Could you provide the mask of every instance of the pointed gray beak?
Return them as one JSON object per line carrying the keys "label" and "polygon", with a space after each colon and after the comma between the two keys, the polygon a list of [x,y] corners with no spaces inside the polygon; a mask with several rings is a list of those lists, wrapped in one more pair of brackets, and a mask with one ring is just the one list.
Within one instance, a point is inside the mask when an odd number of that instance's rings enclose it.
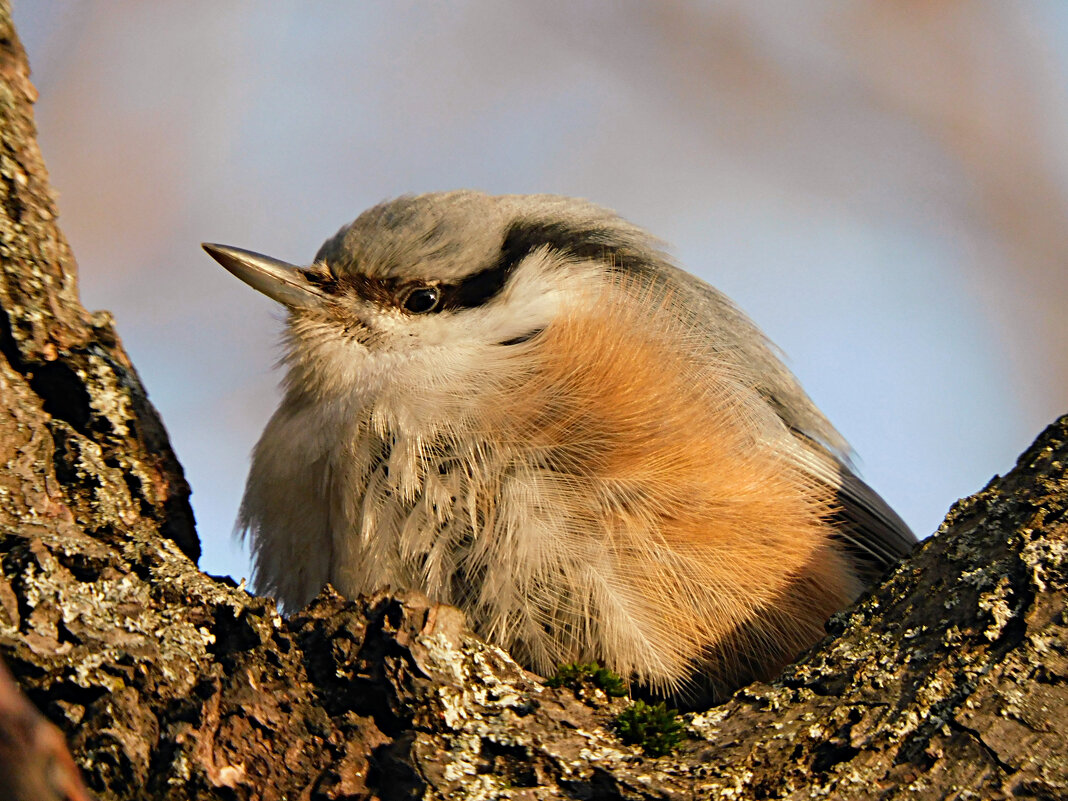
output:
{"label": "pointed gray beak", "polygon": [[208,243],[202,243],[204,250],[232,274],[255,289],[290,308],[306,308],[320,305],[327,296],[306,279],[301,270],[294,265],[253,252],[233,247]]}

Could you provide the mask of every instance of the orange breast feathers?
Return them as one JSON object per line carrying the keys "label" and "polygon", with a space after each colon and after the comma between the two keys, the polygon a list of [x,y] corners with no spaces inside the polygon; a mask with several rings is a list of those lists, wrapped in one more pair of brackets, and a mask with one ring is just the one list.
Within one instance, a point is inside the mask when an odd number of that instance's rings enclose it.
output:
{"label": "orange breast feathers", "polygon": [[[517,347],[517,377],[485,419],[486,426],[524,452],[523,462],[550,473],[567,490],[550,496],[576,548],[597,554],[588,579],[602,588],[565,587],[578,616],[587,613],[585,642],[599,643],[591,654],[580,633],[574,633],[576,657],[597,658],[627,673],[632,669],[659,689],[675,689],[697,670],[718,688],[770,675],[822,635],[825,618],[851,601],[861,586],[831,538],[834,489],[809,477],[788,454],[797,443],[741,372],[671,312],[671,302],[628,287],[614,287],[575,303],[535,338]],[[630,653],[644,642],[659,652],[660,667],[644,667],[646,656]],[[641,629],[641,638],[628,637],[627,625]]]}

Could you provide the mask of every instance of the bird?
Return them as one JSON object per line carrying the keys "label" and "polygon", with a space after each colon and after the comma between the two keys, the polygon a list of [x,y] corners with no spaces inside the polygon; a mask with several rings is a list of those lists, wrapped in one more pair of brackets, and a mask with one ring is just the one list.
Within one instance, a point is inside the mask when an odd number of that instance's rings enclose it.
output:
{"label": "bird", "polygon": [[694,708],[723,699],[751,681],[769,679],[824,634],[824,623],[912,548],[917,539],[899,516],[856,474],[848,444],[800,386],[774,345],[727,296],[675,264],[660,241],[610,210],[584,200],[554,195],[496,195],[464,190],[403,196],[371,207],[325,242],[309,265],[298,266],[241,248],[204,243],[205,250],[233,275],[286,307],[280,402],[254,449],[236,529],[251,540],[254,586],[292,612],[329,585],[349,598],[386,589],[418,589],[435,601],[461,608],[475,631],[537,674],[550,675],[563,663],[598,663],[628,680],[635,692]]}

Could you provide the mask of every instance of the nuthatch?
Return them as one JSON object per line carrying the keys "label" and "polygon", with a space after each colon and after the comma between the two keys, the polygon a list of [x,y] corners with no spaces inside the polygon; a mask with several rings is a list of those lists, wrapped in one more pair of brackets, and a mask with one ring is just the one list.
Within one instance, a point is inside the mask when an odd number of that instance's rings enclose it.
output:
{"label": "nuthatch", "polygon": [[761,332],[721,293],[673,265],[649,235],[599,206],[558,196],[495,196],[463,191],[405,197],[373,207],[326,242],[309,267],[297,267],[251,252],[213,244],[203,247],[231,273],[287,307],[284,397],[254,450],[238,526],[251,537],[256,587],[295,610],[328,582],[345,595],[409,587],[464,610],[476,631],[543,675],[565,662],[597,661],[653,693],[693,702],[716,698],[754,678],[767,678],[822,635],[824,621],[916,542],[908,527],[850,468],[848,446],[801,388]]}

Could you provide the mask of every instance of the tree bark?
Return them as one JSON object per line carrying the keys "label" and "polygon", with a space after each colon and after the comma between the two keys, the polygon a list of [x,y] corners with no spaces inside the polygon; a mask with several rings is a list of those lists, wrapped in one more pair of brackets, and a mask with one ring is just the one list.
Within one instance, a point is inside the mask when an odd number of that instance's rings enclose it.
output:
{"label": "tree bark", "polygon": [[[627,703],[594,690],[551,689],[467,629],[460,613],[411,591],[346,601],[327,589],[307,610],[283,620],[271,602],[197,570],[198,546],[182,470],[106,313],[88,314],[77,301],[75,263],[55,223],[56,210],[33,134],[33,89],[6,2],[0,4],[0,652],[29,698],[65,733],[87,783],[101,799],[718,798],[1068,798],[1068,643],[1065,610],[1068,515],[1068,416],[1049,426],[1011,472],[953,508],[942,528],[875,590],[829,623],[828,636],[773,682],[743,688],[726,704],[686,717],[686,738],[676,753],[656,760],[617,740],[611,721]],[[33,766],[0,750],[0,798]],[[4,743],[4,689],[0,684],[0,747]],[[79,797],[53,783],[53,798]]]}

